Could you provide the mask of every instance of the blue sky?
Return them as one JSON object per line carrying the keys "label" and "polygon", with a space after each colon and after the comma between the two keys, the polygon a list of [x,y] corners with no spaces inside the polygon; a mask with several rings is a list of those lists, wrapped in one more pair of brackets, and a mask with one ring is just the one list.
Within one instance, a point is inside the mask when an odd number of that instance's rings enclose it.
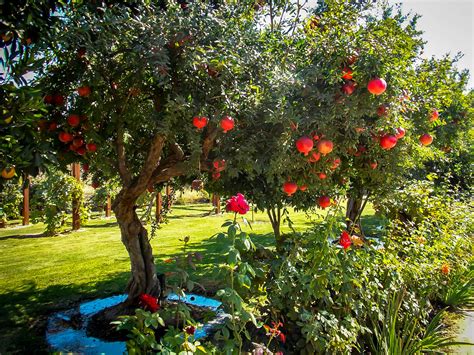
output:
{"label": "blue sky", "polygon": [[411,11],[423,15],[418,23],[418,28],[424,32],[423,38],[426,41],[424,55],[426,57],[434,56],[438,58],[442,57],[445,53],[450,53],[452,57],[461,51],[465,56],[458,62],[458,69],[468,69],[472,75],[469,83],[469,87],[474,89],[474,57],[473,53],[474,39],[474,0],[411,0],[399,1],[389,0],[390,4],[401,3],[403,8],[406,12]]}
{"label": "blue sky", "polygon": [[[418,29],[424,32],[423,37],[426,42],[423,56],[426,58],[434,57],[439,58],[449,53],[453,58],[458,52],[462,52],[465,56],[458,62],[457,69],[468,69],[471,74],[471,78],[469,82],[469,88],[474,89],[474,56],[473,52],[474,40],[474,0],[385,0],[392,4],[402,4],[403,13],[413,12],[422,16],[418,22]],[[308,6],[314,6],[318,0],[308,0]]]}

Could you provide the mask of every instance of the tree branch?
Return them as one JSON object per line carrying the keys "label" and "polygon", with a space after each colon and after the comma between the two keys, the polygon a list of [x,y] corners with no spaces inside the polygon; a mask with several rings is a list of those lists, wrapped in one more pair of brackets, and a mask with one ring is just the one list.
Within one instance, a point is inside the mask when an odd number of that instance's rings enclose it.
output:
{"label": "tree branch", "polygon": [[202,147],[201,158],[201,162],[206,161],[210,152],[211,151],[215,144],[218,131],[218,127],[214,125],[209,125],[208,128],[206,137],[204,139]]}
{"label": "tree branch", "polygon": [[116,145],[118,164],[118,170],[121,178],[123,182],[124,186],[129,186],[131,182],[132,177],[130,172],[127,167],[125,150],[124,141],[124,133],[123,122],[119,122],[117,129],[117,134]]}
{"label": "tree branch", "polygon": [[147,157],[138,177],[135,180],[130,188],[127,193],[130,197],[136,197],[140,195],[147,187],[150,183],[154,172],[160,162],[161,156],[166,139],[166,137],[162,134],[156,134],[149,149]]}
{"label": "tree branch", "polygon": [[[186,168],[185,163],[187,158],[179,144],[173,143],[170,148],[173,154],[163,160],[161,160],[158,166],[154,169],[150,179],[150,183],[156,184],[165,182],[174,177],[180,176],[186,174]],[[214,147],[218,131],[218,126],[209,126],[203,142],[201,156],[201,164],[204,168],[201,170],[210,170],[210,165],[207,161],[208,156],[213,147]]]}

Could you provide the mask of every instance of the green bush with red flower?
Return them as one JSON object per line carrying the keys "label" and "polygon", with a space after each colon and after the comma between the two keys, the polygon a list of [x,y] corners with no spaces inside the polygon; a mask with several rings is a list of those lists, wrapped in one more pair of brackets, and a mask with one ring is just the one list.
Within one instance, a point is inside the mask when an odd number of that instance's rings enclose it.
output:
{"label": "green bush with red flower", "polygon": [[[304,233],[295,233],[288,236],[287,248],[281,258],[271,263],[272,267],[267,274],[265,285],[269,304],[260,310],[263,315],[268,314],[285,324],[286,349],[304,354],[325,353],[350,353],[356,351],[371,351],[376,353],[380,345],[388,340],[383,335],[390,323],[380,321],[393,316],[386,313],[393,304],[393,297],[404,294],[399,301],[396,317],[417,323],[416,328],[409,340],[421,344],[428,349],[440,344],[446,345],[452,341],[444,333],[440,316],[434,321],[439,323],[433,336],[426,326],[443,306],[458,307],[471,304],[474,293],[474,281],[469,266],[474,261],[472,207],[467,209],[465,204],[446,198],[446,192],[435,192],[432,183],[416,183],[400,191],[395,191],[391,198],[380,202],[389,211],[395,211],[399,214],[386,214],[391,220],[387,228],[374,238],[361,238],[346,230],[343,211],[338,207],[332,209],[322,224],[318,223]],[[397,340],[406,337],[401,327],[399,332],[394,335]],[[396,218],[404,210],[405,221]],[[374,333],[374,325],[382,333]],[[405,323],[405,327],[411,327],[413,323]],[[405,202],[394,202],[399,197]],[[403,205],[406,209],[398,210]]]}

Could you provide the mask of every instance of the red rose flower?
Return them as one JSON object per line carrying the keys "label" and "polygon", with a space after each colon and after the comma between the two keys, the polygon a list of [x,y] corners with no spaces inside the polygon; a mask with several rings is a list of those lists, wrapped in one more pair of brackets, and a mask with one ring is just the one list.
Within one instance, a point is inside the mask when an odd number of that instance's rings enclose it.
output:
{"label": "red rose flower", "polygon": [[148,294],[143,294],[139,296],[140,305],[146,310],[153,312],[153,313],[157,311],[160,307],[158,303],[158,299]]}
{"label": "red rose flower", "polygon": [[246,214],[249,210],[249,205],[245,198],[242,194],[238,193],[236,196],[232,196],[227,202],[226,207],[226,211],[238,213],[242,215]]}
{"label": "red rose flower", "polygon": [[341,234],[340,238],[339,243],[344,249],[346,249],[350,247],[352,243],[349,233],[347,231],[343,231]]}

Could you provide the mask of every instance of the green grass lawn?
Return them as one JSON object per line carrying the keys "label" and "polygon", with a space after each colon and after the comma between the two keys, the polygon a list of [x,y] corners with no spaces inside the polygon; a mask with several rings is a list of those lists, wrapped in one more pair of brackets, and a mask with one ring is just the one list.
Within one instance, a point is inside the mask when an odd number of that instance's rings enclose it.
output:
{"label": "green grass lawn", "polygon": [[[106,296],[123,292],[129,275],[129,262],[127,253],[121,242],[119,229],[114,218],[100,218],[89,221],[81,230],[50,237],[42,237],[43,226],[39,224],[25,227],[18,226],[0,230],[0,323],[0,353],[13,350],[23,352],[41,348],[44,344],[42,339],[48,314],[56,310],[68,307],[80,300]],[[217,215],[208,215],[211,209],[210,205],[205,204],[195,205],[175,205],[167,223],[163,224],[151,241],[156,259],[158,272],[170,271],[173,266],[162,261],[179,253],[183,243],[178,240],[186,236],[190,236],[189,251],[200,251],[205,259],[198,265],[193,277],[200,282],[212,288],[215,284],[213,272],[216,268],[216,263],[221,260],[223,247],[212,236],[223,230],[221,226],[224,221],[232,217],[230,214]],[[273,243],[270,224],[265,213],[255,213],[251,229],[245,225],[244,230],[254,234],[254,242],[269,246]],[[292,213],[291,218],[297,231],[306,229],[318,216],[309,216],[303,213]],[[369,206],[363,215],[368,226],[373,227],[376,222],[373,211]],[[246,217],[251,220],[253,216],[249,213]],[[283,231],[289,231],[288,227],[284,226]]]}

